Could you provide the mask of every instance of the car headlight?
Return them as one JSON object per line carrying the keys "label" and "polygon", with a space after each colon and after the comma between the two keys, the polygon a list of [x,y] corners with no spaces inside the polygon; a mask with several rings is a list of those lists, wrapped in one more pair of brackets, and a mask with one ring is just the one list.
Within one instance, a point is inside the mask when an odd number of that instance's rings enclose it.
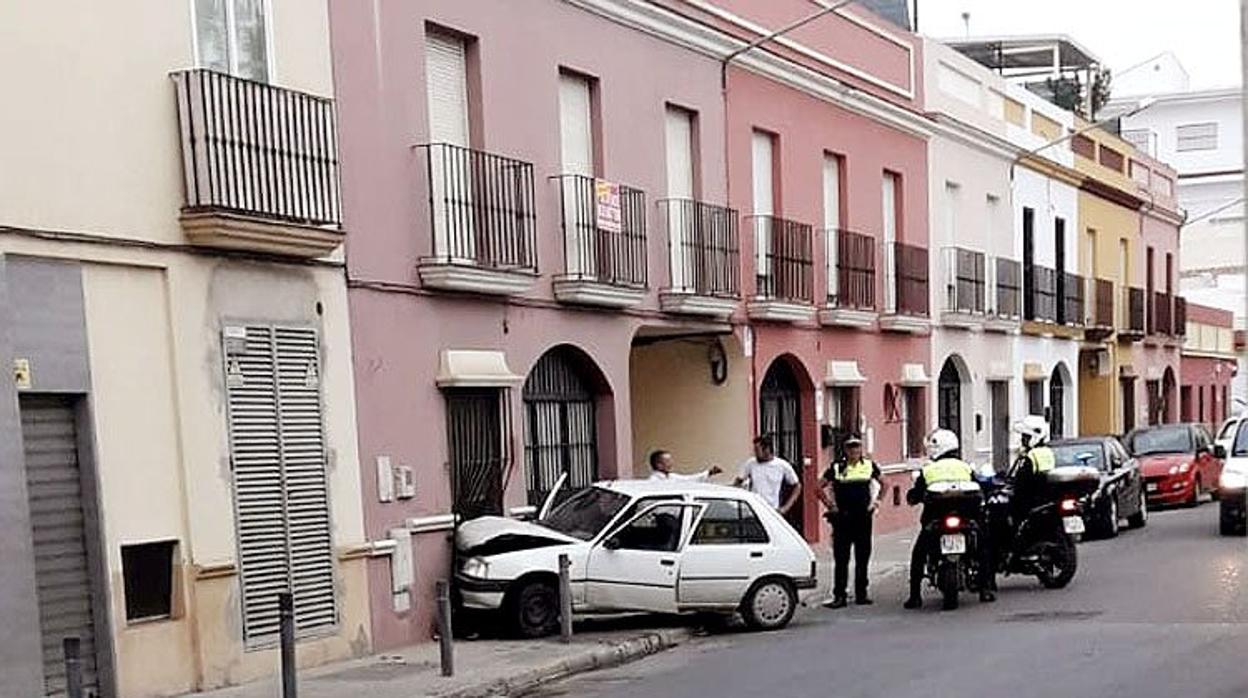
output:
{"label": "car headlight", "polygon": [[1189,471],[1191,467],[1191,462],[1185,462],[1178,467],[1178,472],[1185,473]]}
{"label": "car headlight", "polygon": [[461,572],[466,576],[483,579],[488,577],[488,572],[489,564],[483,559],[479,557],[472,557],[467,559],[462,563]]}
{"label": "car headlight", "polygon": [[1232,471],[1223,471],[1220,478],[1219,487],[1226,489],[1243,489],[1248,487],[1248,475],[1242,472]]}

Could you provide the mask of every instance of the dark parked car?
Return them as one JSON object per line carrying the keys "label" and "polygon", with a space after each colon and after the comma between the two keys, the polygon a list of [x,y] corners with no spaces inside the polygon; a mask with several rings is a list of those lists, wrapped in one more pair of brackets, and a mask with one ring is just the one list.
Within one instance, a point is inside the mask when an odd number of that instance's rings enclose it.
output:
{"label": "dark parked car", "polygon": [[1099,470],[1101,482],[1097,490],[1090,496],[1083,513],[1090,534],[1109,539],[1118,535],[1120,521],[1125,518],[1132,529],[1146,526],[1148,514],[1147,498],[1141,473],[1137,463],[1115,437],[1088,437],[1056,441],[1051,444],[1056,456],[1057,466],[1085,466]]}
{"label": "dark parked car", "polygon": [[1153,505],[1181,504],[1196,507],[1204,494],[1214,492],[1218,485],[1226,449],[1215,444],[1212,436],[1204,426],[1199,424],[1170,424],[1138,429],[1130,433],[1124,441],[1126,448],[1138,461],[1144,477],[1149,501]]}

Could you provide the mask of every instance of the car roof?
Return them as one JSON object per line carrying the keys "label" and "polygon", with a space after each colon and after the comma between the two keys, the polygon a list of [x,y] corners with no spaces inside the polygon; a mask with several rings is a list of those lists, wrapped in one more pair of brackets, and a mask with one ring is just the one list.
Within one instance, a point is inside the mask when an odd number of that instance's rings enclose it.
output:
{"label": "car roof", "polygon": [[1106,436],[1093,436],[1089,437],[1084,437],[1064,439],[1057,439],[1050,444],[1054,446],[1065,445],[1103,444],[1114,439],[1114,437]]}
{"label": "car roof", "polygon": [[683,481],[638,479],[614,480],[598,482],[594,485],[634,497],[662,495],[700,495],[748,499],[750,492],[739,488],[710,483]]}

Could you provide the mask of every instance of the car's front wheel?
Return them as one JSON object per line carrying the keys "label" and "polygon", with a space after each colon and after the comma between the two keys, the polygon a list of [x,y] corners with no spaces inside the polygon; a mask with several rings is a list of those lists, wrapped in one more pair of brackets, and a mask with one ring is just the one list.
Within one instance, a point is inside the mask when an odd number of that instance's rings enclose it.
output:
{"label": "car's front wheel", "polygon": [[768,631],[782,629],[789,623],[795,613],[798,602],[797,595],[792,583],[784,578],[771,577],[760,580],[754,584],[744,597],[741,608],[742,615],[746,623],[753,631]]}
{"label": "car's front wheel", "polygon": [[504,606],[504,612],[514,633],[521,638],[536,638],[550,635],[557,629],[559,621],[559,602],[557,590],[554,584],[546,580],[534,579],[522,580],[509,591]]}
{"label": "car's front wheel", "polygon": [[1220,503],[1219,522],[1219,531],[1221,536],[1243,536],[1248,534],[1248,523],[1245,519],[1242,510],[1224,500]]}

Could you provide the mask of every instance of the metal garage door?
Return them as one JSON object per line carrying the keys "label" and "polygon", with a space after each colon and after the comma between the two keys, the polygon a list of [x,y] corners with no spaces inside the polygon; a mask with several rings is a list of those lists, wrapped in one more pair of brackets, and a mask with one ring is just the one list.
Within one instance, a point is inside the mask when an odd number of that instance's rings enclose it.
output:
{"label": "metal garage door", "polygon": [[60,694],[66,689],[62,645],[65,637],[80,637],[84,686],[93,691],[97,683],[97,666],[86,532],[74,410],[69,400],[45,397],[23,397],[20,404],[25,463],[34,547],[46,695]]}

